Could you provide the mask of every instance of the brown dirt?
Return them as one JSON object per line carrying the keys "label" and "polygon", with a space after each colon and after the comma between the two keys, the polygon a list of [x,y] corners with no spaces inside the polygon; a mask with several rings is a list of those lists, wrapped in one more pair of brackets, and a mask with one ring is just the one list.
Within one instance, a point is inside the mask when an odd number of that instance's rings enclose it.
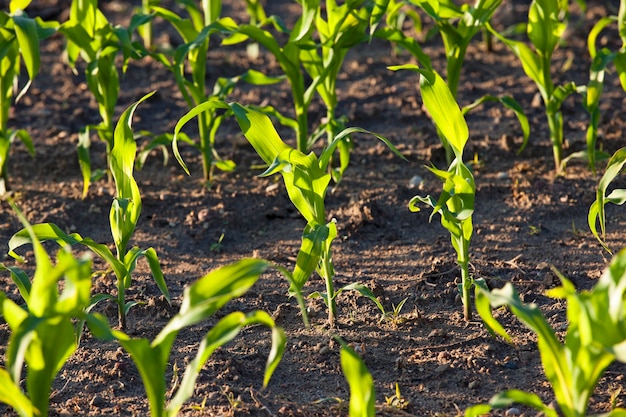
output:
{"label": "brown dirt", "polygon": [[[429,210],[411,214],[406,206],[413,194],[438,194],[439,182],[423,167],[430,162],[443,167],[441,148],[433,127],[422,108],[415,73],[387,71],[386,66],[413,61],[405,54],[394,55],[389,45],[375,42],[351,50],[340,78],[341,103],[339,112],[348,115],[351,124],[384,134],[407,156],[409,163],[396,158],[384,146],[364,136],[357,138],[352,163],[343,182],[327,196],[329,218],[336,218],[340,236],[333,247],[337,286],[359,281],[374,289],[388,308],[408,297],[397,323],[382,321],[374,304],[349,292],[339,297],[338,327],[331,331],[326,327],[324,306],[310,299],[312,327],[304,330],[295,301],[287,297],[287,283],[275,273],[266,273],[251,291],[230,303],[216,318],[229,311],[262,309],[271,313],[288,334],[288,345],[283,359],[267,389],[261,390],[264,362],[269,350],[268,332],[261,328],[246,329],[236,341],[218,350],[206,365],[183,415],[288,416],[346,416],[349,393],[339,365],[339,348],[331,337],[335,334],[365,349],[363,357],[375,380],[379,415],[452,416],[508,387],[530,390],[549,403],[554,398],[543,374],[533,335],[508,313],[498,314],[516,340],[515,348],[490,337],[480,322],[464,322],[455,287],[459,275],[449,237],[436,219],[428,223]],[[589,233],[585,215],[594,198],[597,179],[580,163],[572,163],[563,177],[552,176],[552,157],[542,106],[533,105],[536,89],[512,54],[500,43],[488,54],[477,41],[469,49],[458,99],[465,105],[486,93],[513,95],[527,111],[533,131],[528,148],[517,156],[522,135],[512,114],[494,105],[481,106],[467,117],[471,132],[467,158],[477,155],[482,164],[475,171],[477,189],[474,237],[472,243],[472,273],[496,287],[512,281],[527,302],[537,302],[558,331],[566,329],[565,304],[545,297],[544,292],[559,282],[547,266],[553,264],[582,290],[592,288],[610,258]],[[219,152],[239,163],[235,173],[218,173],[212,190],[200,187],[200,159],[188,147],[182,152],[193,172],[189,178],[172,159],[165,168],[156,152],[137,176],[145,205],[133,244],[155,248],[177,306],[184,286],[219,266],[247,257],[261,257],[292,268],[304,223],[288,199],[279,178],[259,178],[251,166],[261,162],[234,125],[226,125],[219,136]],[[97,108],[81,75],[75,77],[60,57],[63,41],[56,37],[43,42],[42,70],[28,94],[13,108],[11,126],[30,130],[38,152],[33,160],[20,143],[12,147],[10,175],[17,202],[32,223],[49,222],[102,243],[111,243],[107,216],[113,191],[106,182],[95,183],[85,201],[80,199],[82,185],[75,150],[79,128],[98,121]],[[115,344],[103,343],[86,334],[80,347],[58,375],[51,398],[51,415],[148,415],[148,406],[139,375],[129,357]],[[134,128],[169,133],[186,108],[170,74],[150,59],[132,63],[122,81],[119,112],[152,89],[159,92],[137,110]],[[139,265],[129,298],[148,302],[130,311],[129,334],[153,338],[172,313],[162,305],[146,264]],[[589,62],[584,35],[598,16],[607,15],[606,2],[590,2],[581,31],[576,29],[555,55],[555,80],[587,83]],[[609,75],[602,103],[601,144],[610,153],[622,145],[624,124],[622,116],[624,96],[614,73]],[[276,62],[263,54],[251,62],[240,49],[224,50],[215,46],[210,56],[208,76],[234,75],[249,67],[276,72]],[[577,96],[564,102],[566,153],[584,149],[587,117]],[[175,343],[167,379],[173,378],[173,366],[182,369],[215,319],[182,332]],[[232,98],[247,105],[267,101],[278,108],[291,108],[286,85],[279,88],[239,88]],[[608,410],[610,394],[624,388],[624,365],[611,365],[592,399],[592,413]],[[608,207],[608,242],[616,249],[626,245],[624,209]],[[65,19],[68,0],[48,0],[30,11],[50,19]],[[22,226],[5,203],[0,206],[0,234],[3,244]],[[131,5],[113,1],[101,5],[111,20],[128,16]],[[437,37],[424,43],[437,68],[443,69],[443,50]],[[402,411],[385,404],[397,382],[409,405]],[[109,275],[95,279],[94,293],[115,293],[115,279]],[[527,8],[520,0],[498,24],[526,15]],[[17,301],[19,295],[7,274],[2,275],[0,288]],[[286,2],[270,2],[269,11],[288,17]],[[103,163],[104,146],[94,142],[95,165]],[[418,190],[409,188],[409,180],[417,174],[425,180]],[[321,280],[313,276],[306,291],[323,290]],[[7,325],[0,325],[0,346],[5,346],[9,335]],[[315,124],[324,112],[317,102],[310,113]],[[159,40],[177,41],[161,24]],[[617,36],[606,35],[601,41],[616,49]],[[237,16],[243,9],[238,2],[224,11]],[[115,321],[115,310],[106,306],[100,309]],[[12,414],[0,404],[0,414]]]}

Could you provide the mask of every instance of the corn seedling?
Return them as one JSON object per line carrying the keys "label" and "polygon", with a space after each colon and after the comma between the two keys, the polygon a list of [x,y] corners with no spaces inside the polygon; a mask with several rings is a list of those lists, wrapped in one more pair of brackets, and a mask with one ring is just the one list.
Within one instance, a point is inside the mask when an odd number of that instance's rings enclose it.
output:
{"label": "corn seedling", "polygon": [[[441,35],[446,53],[446,82],[455,100],[457,100],[459,83],[467,48],[478,32],[485,29],[485,25],[489,22],[492,16],[501,4],[501,0],[476,0],[473,5],[466,4],[458,6],[451,1],[434,2],[425,0],[411,0],[411,3],[416,4],[433,19]],[[470,104],[462,109],[464,114],[487,101],[494,101],[498,102],[514,112],[518,119],[522,128],[524,139],[521,151],[527,142],[530,132],[529,123],[519,103],[509,96],[499,97],[487,95]],[[448,164],[452,160],[454,154],[444,135],[439,134],[446,153]],[[429,68],[429,63],[421,62],[422,66]]]}
{"label": "corn seedling", "polygon": [[581,92],[585,90],[571,82],[556,87],[552,79],[551,68],[552,55],[561,41],[567,25],[566,20],[568,2],[560,0],[533,0],[530,6],[526,31],[529,39],[535,49],[529,47],[526,43],[505,38],[486,22],[486,26],[494,36],[503,42],[520,60],[526,75],[534,81],[543,100],[547,119],[555,166],[555,173],[560,174],[562,169],[564,137],[563,136],[563,118],[561,108],[563,102],[567,97],[576,92]]}
{"label": "corn seedling", "polygon": [[242,312],[233,312],[220,319],[202,339],[195,357],[189,363],[175,393],[166,406],[166,371],[173,344],[180,330],[198,323],[210,317],[232,299],[241,296],[254,284],[269,265],[266,261],[255,259],[245,259],[214,270],[185,289],[180,310],[167,324],[152,341],[142,338],[133,338],[119,330],[111,330],[106,319],[97,315],[92,316],[88,321],[91,331],[98,337],[107,340],[117,340],[130,355],[140,373],[148,397],[150,408],[150,415],[154,417],[175,417],[186,401],[193,396],[195,383],[203,367],[214,351],[235,338],[245,326],[263,325],[271,329],[272,347],[268,356],[263,381],[263,387],[267,385],[283,354],[286,342],[283,330],[276,326],[270,315],[262,311],[254,311],[246,314]]}
{"label": "corn seedling", "polygon": [[[626,189],[614,189],[607,195],[608,188],[613,180],[622,173],[626,160],[626,148],[621,148],[610,158],[605,172],[599,182],[596,193],[596,199],[592,204],[588,213],[588,224],[592,233],[605,249],[609,252],[611,252],[606,243],[606,222],[605,205],[608,203],[623,205],[626,200]],[[598,222],[600,226],[600,232],[598,232],[597,226]]]}
{"label": "corn seedling", "polygon": [[[610,16],[600,19],[594,26],[589,34],[587,43],[592,62],[590,70],[590,78],[584,96],[583,104],[590,117],[590,121],[586,136],[587,149],[586,150],[590,168],[595,172],[598,155],[602,158],[609,156],[596,149],[597,135],[600,118],[600,101],[604,85],[604,77],[609,64],[613,63],[617,71],[622,88],[626,91],[626,1],[621,0],[618,16]],[[598,51],[596,47],[597,37],[612,22],[617,22],[618,33],[623,46],[617,51],[612,51],[607,48],[603,48]]]}
{"label": "corn seedling", "polygon": [[455,157],[447,171],[437,169],[433,167],[427,168],[443,182],[442,192],[437,200],[430,196],[425,197],[417,196],[412,199],[409,204],[410,210],[415,212],[420,211],[418,203],[426,203],[433,209],[430,219],[436,214],[440,214],[442,226],[449,231],[453,247],[457,254],[457,262],[461,270],[461,280],[460,289],[464,310],[464,317],[467,321],[471,320],[470,288],[476,283],[469,275],[469,247],[473,231],[472,215],[474,210],[475,188],[474,178],[471,171],[463,162],[463,151],[469,136],[468,126],[459,107],[447,85],[440,75],[433,71],[409,64],[389,68],[393,70],[407,69],[420,73],[420,88],[424,104],[434,121],[438,129],[450,145]]}
{"label": "corn seedling", "polygon": [[[548,417],[582,417],[586,416],[589,400],[598,381],[612,361],[626,362],[626,305],[624,301],[626,296],[626,251],[622,250],[614,258],[592,291],[577,292],[574,284],[554,270],[560,278],[562,286],[548,291],[548,295],[554,298],[567,300],[568,329],[564,341],[560,341],[537,306],[533,304],[524,304],[512,284],[506,284],[503,288],[490,291],[478,289],[476,303],[479,313],[490,330],[510,341],[510,337],[499,323],[492,316],[491,309],[505,306],[530,329],[537,334],[537,342],[545,375],[552,387],[560,413],[548,406],[535,394],[517,390],[509,390],[495,395],[488,404],[477,405],[467,410],[464,416],[471,417],[487,413],[490,409],[507,407],[513,403],[524,404],[540,411]],[[615,409],[604,416],[626,416],[626,409]]]}
{"label": "corn seedling", "polygon": [[[95,296],[92,302],[96,303],[104,299],[114,301],[118,307],[119,325],[123,330],[126,326],[126,317],[129,310],[139,302],[126,300],[125,292],[132,284],[132,274],[139,258],[145,257],[150,267],[154,280],[161,292],[169,302],[169,293],[160,266],[156,251],[152,248],[142,249],[135,247],[128,249],[128,245],[137,225],[142,206],[139,188],[133,176],[133,169],[136,152],[136,144],[131,127],[132,116],[137,106],[153,93],[150,93],[128,108],[122,115],[115,129],[111,157],[111,168],[116,187],[116,194],[110,212],[110,226],[116,250],[115,256],[106,245],[97,243],[89,238],[83,238],[78,233],[66,234],[57,226],[51,223],[33,225],[32,229],[39,240],[53,240],[63,245],[83,244],[104,259],[112,269],[117,279],[117,296],[103,294]],[[9,242],[11,256],[21,259],[13,250],[32,241],[29,230],[22,230],[14,235]]]}
{"label": "corn seedling", "polygon": [[349,346],[340,338],[336,338],[341,344],[340,358],[342,370],[350,388],[349,417],[371,417],[375,416],[375,402],[376,396],[373,379],[361,357]]}
{"label": "corn seedling", "polygon": [[[330,326],[334,326],[336,311],[336,291],[333,285],[334,271],[331,246],[337,234],[335,220],[326,220],[325,198],[331,178],[328,169],[333,153],[339,142],[348,135],[359,132],[373,134],[360,128],[348,128],[339,133],[335,138],[322,152],[319,158],[312,152],[307,155],[288,145],[282,140],[268,116],[261,112],[235,103],[230,105],[216,100],[212,100],[195,107],[180,119],[175,128],[173,144],[174,153],[181,164],[185,166],[177,148],[177,136],[184,125],[190,120],[208,109],[217,108],[232,110],[246,138],[269,167],[261,176],[268,176],[281,172],[290,200],[307,222],[302,237],[302,244],[297,257],[295,271],[287,275],[291,292],[298,298],[304,319],[307,324],[306,313],[300,294],[304,285],[316,270],[326,285],[326,293],[316,293],[323,297],[328,307],[328,321]],[[374,134],[378,138],[384,142],[397,155],[402,156],[392,144],[384,137]]]}
{"label": "corn seedling", "polygon": [[10,13],[0,11],[0,196],[4,196],[9,189],[8,178],[8,161],[11,143],[17,138],[24,144],[31,155],[35,156],[35,151],[30,133],[23,129],[13,130],[8,128],[9,113],[12,103],[15,88],[21,72],[22,62],[27,71],[28,81],[16,95],[16,101],[27,92],[40,67],[39,41],[51,35],[58,24],[30,18],[26,14],[23,9],[29,5],[31,1],[22,1],[12,0],[9,5]]}
{"label": "corn seedling", "polygon": [[[296,150],[306,154],[321,136],[326,135],[328,146],[345,126],[342,117],[337,116],[336,111],[338,100],[336,88],[336,82],[347,52],[355,45],[367,40],[366,29],[370,23],[375,26],[384,12],[384,1],[365,4],[361,1],[339,4],[333,0],[322,3],[318,0],[302,1],[302,13],[293,30],[289,30],[278,17],[272,16],[256,25],[239,25],[233,37],[228,43],[242,42],[249,39],[261,45],[276,58],[290,85],[294,106],[295,120],[281,114],[273,108],[266,108],[266,113],[277,117],[280,123],[292,128],[296,134]],[[314,132],[309,132],[309,108],[316,91],[325,104],[327,112],[325,120]],[[331,170],[335,180],[339,181],[348,165],[351,145],[349,136],[345,136],[341,142],[335,146],[339,151],[339,167]],[[290,36],[284,45],[280,44],[272,32],[262,28],[271,24],[280,33],[285,33]],[[307,85],[307,78],[312,81]]]}
{"label": "corn seedling", "polygon": [[[0,402],[8,404],[22,417],[48,416],[51,386],[56,376],[68,359],[76,350],[82,326],[75,322],[85,320],[86,311],[90,303],[91,281],[91,260],[87,257],[78,258],[73,257],[69,248],[64,247],[59,250],[54,264],[38,239],[34,230],[15,206],[11,203],[25,227],[33,246],[36,265],[32,283],[23,272],[0,264],[0,269],[9,271],[25,279],[20,286],[20,292],[25,302],[25,308],[17,304],[0,291],[0,314],[9,326],[11,333],[6,348],[6,361],[5,368],[0,368]],[[22,379],[25,379],[26,393],[21,388]],[[26,377],[22,378],[22,373],[26,364]]]}
{"label": "corn seedling", "polygon": [[[84,183],[83,198],[85,198],[91,182],[103,176],[105,172],[110,173],[111,167],[111,154],[114,143],[113,133],[114,129],[114,113],[118,98],[120,85],[118,69],[115,61],[120,52],[123,56],[122,72],[125,72],[131,57],[137,59],[142,56],[141,45],[132,41],[132,33],[148,20],[145,16],[133,15],[129,28],[112,25],[98,8],[97,0],[73,0],[71,7],[69,20],[61,25],[59,30],[67,39],[66,51],[69,64],[75,73],[79,57],[86,62],[85,74],[88,87],[97,102],[101,123],[96,126],[87,126],[79,132],[78,156]],[[90,129],[95,129],[100,139],[106,144],[107,166],[104,170],[98,170],[92,173],[91,159],[89,151],[91,141],[90,136]]]}
{"label": "corn seedling", "polygon": [[[220,19],[221,1],[203,2],[202,7],[188,1],[183,3],[190,18],[183,18],[171,11],[161,7],[153,7],[154,15],[163,18],[175,28],[185,42],[175,50],[173,57],[161,52],[155,52],[151,55],[160,62],[173,74],[177,84],[188,106],[192,108],[208,100],[216,99],[225,100],[240,80],[257,85],[265,85],[280,82],[283,78],[266,76],[257,71],[250,70],[237,77],[227,78],[218,78],[211,93],[207,95],[207,56],[211,36],[220,33],[232,33],[237,24],[229,18]],[[197,116],[199,142],[187,141],[199,150],[202,156],[203,182],[207,185],[211,184],[214,167],[230,172],[235,168],[232,161],[222,160],[216,152],[214,146],[217,132],[225,116],[210,108]],[[186,76],[186,68],[190,69],[190,77]]]}

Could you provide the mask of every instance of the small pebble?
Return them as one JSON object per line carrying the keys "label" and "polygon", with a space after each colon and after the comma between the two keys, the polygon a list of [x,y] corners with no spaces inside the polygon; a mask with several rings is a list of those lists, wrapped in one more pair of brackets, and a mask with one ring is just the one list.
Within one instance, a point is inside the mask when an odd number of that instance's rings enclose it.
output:
{"label": "small pebble", "polygon": [[503,171],[498,173],[497,172],[496,179],[498,180],[502,180],[509,179],[509,175],[508,172]]}
{"label": "small pebble", "polygon": [[468,388],[473,389],[477,388],[479,385],[480,384],[479,381],[475,380],[471,381],[470,381],[468,385]]}
{"label": "small pebble", "polygon": [[520,410],[514,407],[507,409],[505,413],[505,417],[515,417],[520,415],[521,414]]}
{"label": "small pebble", "polygon": [[279,186],[279,184],[277,181],[276,183],[270,184],[270,185],[266,187],[265,191],[266,193],[270,193],[274,191],[278,190]]}
{"label": "small pebble", "polygon": [[423,178],[417,174],[410,179],[408,187],[411,189],[419,187],[423,182]]}

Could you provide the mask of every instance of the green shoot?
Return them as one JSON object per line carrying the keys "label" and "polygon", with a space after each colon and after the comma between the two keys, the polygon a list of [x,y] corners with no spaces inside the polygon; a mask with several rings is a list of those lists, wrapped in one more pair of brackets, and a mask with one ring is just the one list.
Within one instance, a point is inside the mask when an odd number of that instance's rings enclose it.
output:
{"label": "green shoot", "polygon": [[[91,182],[102,176],[103,172],[110,173],[110,156],[114,143],[113,133],[114,127],[114,115],[119,93],[119,75],[115,58],[122,52],[123,58],[122,72],[125,72],[131,57],[140,58],[142,54],[140,45],[131,41],[133,31],[146,22],[146,17],[137,15],[132,18],[129,28],[113,27],[98,8],[97,0],[73,0],[69,20],[61,25],[59,30],[67,39],[66,51],[69,64],[75,72],[79,56],[87,63],[85,74],[88,86],[96,101],[102,122],[96,126],[88,126],[79,133],[78,156],[84,181],[83,198],[85,198]],[[91,159],[89,153],[91,129],[95,129],[100,139],[106,144],[107,164],[105,170],[92,173]]]}
{"label": "green shoot", "polygon": [[[312,152],[307,155],[289,146],[282,140],[268,116],[261,112],[235,103],[230,105],[217,100],[211,100],[195,107],[180,119],[175,128],[173,144],[174,152],[180,163],[185,166],[177,149],[177,137],[183,126],[193,118],[209,109],[225,109],[233,112],[245,136],[260,156],[269,166],[262,176],[268,176],[278,173],[282,175],[290,200],[307,222],[302,235],[302,244],[298,254],[294,271],[286,275],[290,285],[290,292],[297,297],[306,323],[306,315],[301,296],[301,290],[315,270],[326,284],[325,298],[328,305],[328,324],[334,327],[336,312],[336,291],[333,284],[334,270],[332,258],[332,243],[337,235],[335,220],[326,220],[325,199],[330,181],[330,175],[327,171],[334,151],[341,140],[353,133],[373,133],[357,128],[348,128],[339,133],[318,157]],[[381,136],[373,134],[384,142],[396,154],[403,157],[388,140]]]}
{"label": "green shoot", "polygon": [[[156,251],[152,248],[142,250],[136,246],[128,250],[128,244],[134,233],[142,208],[141,197],[138,186],[133,176],[133,170],[136,152],[136,144],[131,127],[132,116],[137,106],[153,94],[150,93],[128,108],[122,115],[115,129],[110,164],[116,188],[116,196],[113,201],[109,216],[111,229],[116,251],[115,256],[106,245],[97,243],[89,238],[83,238],[78,233],[67,234],[54,224],[46,223],[32,226],[33,231],[39,240],[53,240],[62,245],[82,244],[104,259],[112,269],[117,279],[117,296],[106,294],[95,296],[92,302],[94,304],[105,299],[114,301],[118,307],[118,323],[123,330],[126,326],[126,317],[129,310],[139,302],[126,300],[126,290],[131,286],[133,273],[138,259],[142,257],[146,258],[157,286],[169,303],[169,292],[162,273]],[[13,251],[18,247],[33,241],[27,229],[15,234],[9,241],[10,254],[18,259],[22,259]]]}
{"label": "green shoot", "polygon": [[396,381],[395,386],[395,394],[390,397],[385,396],[385,401],[388,406],[396,408],[402,410],[406,409],[410,403],[406,398],[402,396],[398,383]]}
{"label": "green shoot", "polygon": [[[626,306],[623,301],[626,294],[626,251],[622,250],[614,258],[592,291],[577,292],[573,283],[554,270],[561,280],[562,286],[548,291],[548,295],[554,298],[567,300],[568,330],[562,343],[535,304],[523,304],[512,284],[506,284],[503,288],[490,291],[478,288],[476,303],[479,313],[490,330],[510,340],[507,333],[491,314],[491,308],[506,306],[530,329],[537,334],[537,341],[545,374],[552,387],[561,415],[568,417],[586,417],[589,400],[598,381],[612,361],[626,362]],[[510,390],[495,395],[488,404],[479,405],[466,410],[465,417],[477,416],[487,412],[492,408],[503,408],[515,403],[527,405],[542,412],[549,417],[557,417],[557,412],[543,403],[537,395],[517,390]],[[626,409],[615,409],[609,415],[625,415]]]}
{"label": "green shoot", "polygon": [[[597,157],[605,158],[609,156],[596,149],[596,145],[600,118],[600,101],[604,85],[604,77],[609,64],[613,63],[617,71],[622,88],[626,91],[626,2],[621,0],[618,16],[610,16],[600,19],[594,26],[589,34],[587,43],[592,62],[590,70],[590,77],[584,97],[583,105],[590,116],[590,121],[586,137],[587,147],[586,151],[590,167],[595,174]],[[617,22],[619,36],[622,43],[621,49],[615,52],[603,47],[599,52],[596,47],[597,37],[611,22]]]}
{"label": "green shoot", "polygon": [[10,13],[0,11],[0,138],[0,196],[4,196],[9,190],[8,160],[11,144],[15,139],[19,139],[26,147],[29,153],[34,157],[35,151],[30,134],[25,129],[11,130],[8,126],[9,114],[16,86],[21,72],[22,64],[26,69],[28,81],[16,95],[16,101],[26,93],[39,70],[40,64],[39,41],[51,35],[58,24],[54,22],[45,23],[39,18],[33,19],[28,17],[23,10],[29,5],[31,1],[22,1],[12,0],[9,5]]}
{"label": "green shoot", "polygon": [[245,326],[264,325],[271,330],[272,346],[266,365],[262,386],[266,387],[284,352],[286,340],[283,330],[275,325],[273,319],[264,311],[255,311],[245,314],[239,311],[231,313],[219,320],[215,326],[205,334],[200,343],[196,356],[187,366],[174,395],[166,406],[166,372],[173,344],[180,330],[198,323],[210,317],[232,299],[241,296],[254,284],[269,265],[266,261],[255,259],[245,259],[214,270],[185,289],[180,310],[168,323],[152,341],[142,338],[132,338],[123,332],[109,329],[106,319],[95,315],[88,322],[91,330],[97,337],[108,340],[118,340],[131,357],[139,371],[149,400],[151,417],[173,417],[177,415],[186,401],[194,394],[195,383],[202,369],[215,350],[235,338]]}
{"label": "green shoot", "polygon": [[528,17],[527,34],[534,48],[534,50],[523,42],[508,39],[497,32],[486,22],[486,27],[500,40],[520,59],[525,72],[536,84],[544,103],[553,151],[553,156],[556,174],[560,174],[562,170],[564,137],[563,136],[563,120],[561,108],[563,102],[570,94],[584,91],[572,82],[556,87],[552,79],[551,68],[552,55],[561,42],[561,38],[566,28],[567,1],[554,0],[533,0],[530,6]]}
{"label": "green shoot", "polygon": [[[25,291],[20,291],[27,307],[21,307],[0,292],[0,314],[9,326],[11,332],[6,351],[6,369],[0,368],[0,401],[9,405],[22,417],[47,416],[52,382],[65,363],[77,348],[78,334],[83,327],[74,323],[76,319],[83,320],[90,301],[92,261],[88,258],[75,259],[67,247],[60,248],[54,264],[38,239],[36,233],[19,210],[11,203],[32,242],[36,261],[36,267],[31,286]],[[21,391],[22,373],[25,363],[27,372],[25,380],[27,394]]]}
{"label": "green shoot", "polygon": [[[626,189],[614,189],[607,196],[607,191],[611,183],[616,177],[620,175],[626,162],[626,148],[621,148],[610,158],[605,172],[599,182],[596,193],[596,199],[592,204],[588,213],[588,224],[592,233],[601,244],[606,251],[611,252],[606,243],[606,222],[605,205],[608,203],[623,205],[626,200]],[[600,232],[598,232],[597,227],[598,222],[600,226]]]}
{"label": "green shoot", "polygon": [[425,203],[433,209],[430,219],[436,214],[440,214],[442,226],[449,231],[452,245],[457,254],[457,262],[461,270],[461,297],[464,308],[464,317],[466,321],[471,320],[472,313],[470,301],[470,289],[474,283],[469,274],[469,247],[473,231],[472,215],[474,210],[475,188],[474,178],[470,169],[463,162],[463,151],[469,136],[469,131],[463,115],[450,90],[445,82],[436,72],[413,65],[403,65],[389,68],[393,70],[407,69],[420,73],[420,88],[424,104],[432,117],[440,133],[446,138],[455,156],[447,171],[440,170],[433,167],[427,168],[443,182],[442,192],[439,198],[415,196],[409,203],[410,210],[415,212],[419,211],[418,202]]}
{"label": "green shoot", "polygon": [[[225,100],[240,81],[247,82],[257,85],[267,85],[282,81],[282,77],[271,77],[250,69],[239,76],[230,78],[218,78],[211,93],[207,94],[207,57],[211,35],[232,33],[236,28],[235,22],[229,18],[218,19],[221,12],[221,1],[215,1],[201,8],[192,2],[184,2],[185,7],[190,17],[185,19],[167,9],[160,7],[152,7],[155,16],[163,18],[172,25],[183,39],[184,43],[175,50],[172,57],[160,52],[153,52],[152,56],[165,66],[174,76],[177,84],[188,106],[192,108],[208,100]],[[222,160],[215,150],[216,133],[226,115],[218,113],[213,107],[197,115],[199,141],[191,143],[202,154],[203,183],[209,187],[212,181],[214,168],[230,171],[234,168],[234,162]],[[185,74],[187,67],[191,71],[190,77]]]}

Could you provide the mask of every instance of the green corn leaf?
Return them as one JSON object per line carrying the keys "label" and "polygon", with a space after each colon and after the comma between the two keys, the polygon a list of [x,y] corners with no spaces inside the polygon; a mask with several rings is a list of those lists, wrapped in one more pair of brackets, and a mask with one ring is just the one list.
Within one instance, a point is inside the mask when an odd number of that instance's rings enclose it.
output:
{"label": "green corn leaf", "polygon": [[489,298],[487,294],[488,290],[480,287],[476,285],[475,296],[475,303],[476,309],[487,329],[492,335],[498,335],[511,344],[512,340],[506,331],[502,326],[493,316]]}
{"label": "green corn leaf", "polygon": [[[57,225],[50,223],[44,223],[30,226],[37,240],[42,241],[52,240],[62,245],[67,244],[71,245],[78,244],[83,244],[105,260],[112,268],[117,276],[125,276],[127,272],[126,268],[123,263],[118,260],[107,246],[102,244],[98,244],[89,238],[82,238],[78,233],[67,234],[60,229]],[[33,239],[27,229],[23,229],[12,236],[9,242],[9,254],[19,260],[23,259],[13,251],[19,247],[25,244],[33,243]]]}
{"label": "green corn leaf", "polygon": [[541,401],[540,397],[535,394],[513,389],[505,391],[494,396],[489,403],[493,408],[505,408],[510,406],[515,403],[522,404],[529,406],[544,413],[546,417],[558,417],[557,411],[547,406]]}
{"label": "green corn leaf", "polygon": [[469,130],[462,113],[448,86],[442,78],[434,71],[423,69],[411,64],[389,67],[392,70],[408,69],[420,73],[420,86],[423,102],[437,127],[452,147],[457,157],[459,159],[462,155],[464,147],[469,137]]}
{"label": "green corn leaf", "polygon": [[282,357],[286,344],[286,340],[283,330],[275,326],[273,319],[264,311],[256,311],[248,314],[237,312],[232,313],[220,320],[204,337],[198,349],[196,357],[187,366],[178,390],[167,408],[167,415],[173,417],[177,415],[184,402],[193,395],[197,378],[204,365],[214,351],[235,338],[244,327],[254,325],[264,325],[272,330],[272,346],[266,366],[263,385],[267,386],[272,374]]}
{"label": "green corn leaf", "polygon": [[47,414],[52,382],[62,367],[76,349],[74,333],[75,329],[69,317],[59,316],[41,321],[35,331],[37,335],[32,341],[26,354],[26,360],[28,364],[28,374],[26,380],[28,394],[33,404],[43,415]]}
{"label": "green corn leaf", "polygon": [[25,94],[38,72],[40,63],[39,50],[39,35],[36,21],[23,15],[17,15],[12,17],[15,25],[15,32],[19,46],[22,59],[29,75],[29,81],[16,96],[16,102]]}
{"label": "green corn leaf", "polygon": [[340,354],[341,365],[345,377],[350,387],[349,417],[371,417],[375,416],[375,391],[373,379],[362,359],[358,355],[355,351],[340,340],[342,346]]}
{"label": "green corn leaf", "polygon": [[166,385],[164,377],[171,346],[175,336],[168,338],[169,343],[155,344],[151,345],[149,341],[145,339],[133,339],[118,331],[113,331],[113,334],[123,347],[130,355],[141,376],[149,402],[151,415],[157,417],[162,417],[166,415],[165,411]]}
{"label": "green corn leaf", "polygon": [[241,129],[248,140],[255,149],[259,155],[267,164],[271,164],[279,155],[290,147],[282,141],[271,121],[265,114],[245,107],[237,103],[230,104]]}
{"label": "green corn leaf", "polygon": [[558,112],[562,105],[563,101],[568,98],[571,94],[576,93],[580,93],[584,91],[585,87],[579,87],[573,82],[569,82],[569,83],[559,86],[554,90],[552,95],[546,106],[546,111],[554,113]]}
{"label": "green corn leaf", "polygon": [[626,50],[616,52],[615,58],[614,62],[619,78],[622,89],[626,92]]}
{"label": "green corn leaf", "polygon": [[29,399],[21,390],[18,383],[15,383],[8,372],[4,369],[0,368],[0,402],[9,405],[18,413],[20,417],[33,417],[38,414],[37,410]]}
{"label": "green corn leaf", "polygon": [[31,0],[11,0],[9,5],[9,9],[11,14],[14,14],[19,11],[24,10],[26,9],[31,2]]}
{"label": "green corn leaf", "polygon": [[160,344],[172,334],[185,327],[196,323],[208,317],[233,298],[241,296],[256,282],[258,278],[269,266],[268,262],[258,259],[245,259],[214,270],[185,289],[183,296],[183,301],[179,313],[165,326],[154,340],[153,344]]}
{"label": "green corn leaf", "polygon": [[[596,199],[589,210],[588,217],[588,224],[592,233],[605,249],[610,252],[605,243],[605,229],[606,219],[604,206],[609,202],[613,202],[619,204],[623,204],[624,191],[613,190],[612,195],[606,196],[607,190],[612,181],[621,173],[626,162],[626,148],[620,148],[610,159],[604,174],[599,182],[596,193]],[[600,225],[600,233],[598,232],[597,227],[598,222]]]}
{"label": "green corn leaf", "polygon": [[217,109],[224,109],[228,110],[231,108],[225,102],[218,100],[209,100],[197,105],[180,118],[175,127],[172,142],[172,147],[174,155],[181,166],[189,176],[190,173],[180,154],[178,147],[178,141],[181,131],[185,124],[202,113]]}
{"label": "green corn leaf", "polygon": [[400,30],[392,27],[384,27],[376,30],[374,37],[392,42],[397,44],[411,53],[418,61],[423,68],[432,68],[432,64],[428,55],[424,53],[420,45],[413,37],[407,36]]}
{"label": "green corn leaf", "polygon": [[561,20],[561,9],[557,1],[553,0],[533,0],[529,9],[527,33],[530,40],[533,44],[540,55],[547,58],[551,57],[552,54],[559,42],[566,28],[566,23]]}
{"label": "green corn leaf", "polygon": [[377,27],[387,11],[389,4],[389,0],[376,0],[373,9],[371,13],[369,22],[370,28],[370,40]]}
{"label": "green corn leaf", "polygon": [[308,223],[303,232],[301,246],[297,256],[295,268],[292,277],[295,288],[291,288],[290,291],[300,291],[316,269],[323,252],[323,246],[324,242],[331,241],[336,235],[336,226],[332,222],[325,225],[321,225],[312,223]]}
{"label": "green corn leaf", "polygon": [[308,36],[312,29],[313,23],[318,12],[318,9],[320,4],[320,0],[304,0],[301,2],[302,8],[302,12],[299,20],[296,26],[296,30],[293,31],[293,35],[296,35],[293,40],[295,42],[301,41]]}
{"label": "green corn leaf", "polygon": [[[17,287],[23,299],[26,300],[28,299],[31,287],[31,283],[30,279],[26,273],[20,269],[15,267],[7,266],[1,263],[0,264],[0,270],[9,271],[11,275],[12,280]],[[0,300],[2,299],[0,296]]]}
{"label": "green corn leaf", "polygon": [[588,35],[587,41],[587,45],[590,56],[592,60],[595,59],[597,52],[597,38],[602,31],[610,24],[617,21],[617,17],[609,16],[600,19],[595,23]]}

